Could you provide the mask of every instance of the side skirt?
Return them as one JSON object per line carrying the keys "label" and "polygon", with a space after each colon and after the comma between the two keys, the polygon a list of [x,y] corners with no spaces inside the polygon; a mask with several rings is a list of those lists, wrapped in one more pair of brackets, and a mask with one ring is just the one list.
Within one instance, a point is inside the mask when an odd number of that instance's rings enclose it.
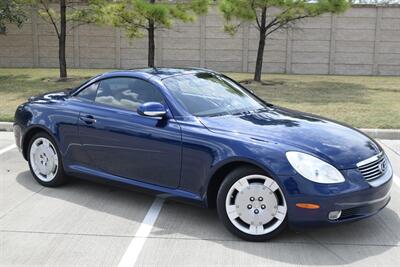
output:
{"label": "side skirt", "polygon": [[79,165],[69,165],[66,171],[70,175],[77,178],[93,181],[120,187],[123,188],[141,192],[154,195],[161,198],[176,200],[187,203],[202,207],[207,207],[205,199],[203,199],[199,196],[190,192],[185,191],[177,188],[169,188],[147,183],[136,180],[113,175],[104,172],[99,170],[94,169]]}

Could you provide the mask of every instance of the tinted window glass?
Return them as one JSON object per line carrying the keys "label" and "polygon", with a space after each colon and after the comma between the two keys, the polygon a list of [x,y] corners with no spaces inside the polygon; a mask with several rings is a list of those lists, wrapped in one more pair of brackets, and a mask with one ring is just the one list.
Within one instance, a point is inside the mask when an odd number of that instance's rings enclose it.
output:
{"label": "tinted window glass", "polygon": [[136,111],[140,104],[147,102],[158,102],[164,104],[164,101],[162,96],[156,87],[149,83],[145,81],[139,79],[129,78],[112,78],[101,81],[97,91],[95,102],[114,106],[128,109]]}
{"label": "tinted window glass", "polygon": [[96,96],[98,85],[98,83],[95,83],[91,85],[84,89],[80,92],[78,93],[77,97],[83,99],[89,100],[90,101],[94,101]]}
{"label": "tinted window glass", "polygon": [[238,85],[227,79],[222,76],[206,73],[199,73],[197,74],[191,74],[175,76],[164,79],[163,82],[165,85],[180,103],[192,114],[196,116],[214,116],[240,113],[260,110],[265,108],[265,104],[261,102]]}

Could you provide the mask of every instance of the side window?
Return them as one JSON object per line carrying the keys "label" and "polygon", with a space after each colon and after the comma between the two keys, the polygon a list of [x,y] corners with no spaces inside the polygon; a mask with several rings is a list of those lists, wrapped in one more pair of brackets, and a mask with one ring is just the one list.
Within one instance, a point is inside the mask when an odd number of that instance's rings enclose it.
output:
{"label": "side window", "polygon": [[83,99],[89,100],[90,101],[94,101],[96,97],[98,85],[98,83],[96,82],[89,86],[84,89],[77,94],[77,97]]}
{"label": "side window", "polygon": [[124,108],[136,111],[140,104],[147,102],[159,102],[164,104],[164,100],[161,94],[156,87],[148,82],[139,79],[131,78],[109,78],[111,79],[106,79],[100,82],[95,100],[95,102],[109,105],[117,107]]}

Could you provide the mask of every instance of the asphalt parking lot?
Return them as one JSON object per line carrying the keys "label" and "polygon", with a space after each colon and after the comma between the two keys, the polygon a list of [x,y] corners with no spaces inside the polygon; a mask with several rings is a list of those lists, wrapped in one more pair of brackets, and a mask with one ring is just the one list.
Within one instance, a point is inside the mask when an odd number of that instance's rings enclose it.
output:
{"label": "asphalt parking lot", "polygon": [[13,134],[0,131],[0,266],[62,265],[87,266],[146,266],[151,265],[170,266],[191,265],[202,266],[219,265],[240,266],[255,265],[264,266],[315,265],[400,266],[400,141],[380,140],[393,165],[396,175],[392,190],[392,200],[387,207],[377,215],[362,221],[330,228],[314,229],[300,232],[288,231],[269,242],[261,243],[251,243],[242,241],[231,235],[218,220],[216,212],[170,201],[164,202],[152,196],[94,183],[78,180],[59,188],[44,188],[34,181],[29,171],[27,164],[15,147],[10,146],[13,142]]}

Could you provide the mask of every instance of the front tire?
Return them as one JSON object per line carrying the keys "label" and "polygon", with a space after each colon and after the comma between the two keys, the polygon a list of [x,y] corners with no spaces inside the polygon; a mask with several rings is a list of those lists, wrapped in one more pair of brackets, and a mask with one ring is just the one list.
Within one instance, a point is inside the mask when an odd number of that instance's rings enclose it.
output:
{"label": "front tire", "polygon": [[287,226],[287,204],[283,193],[278,183],[258,169],[250,167],[241,167],[229,173],[221,185],[217,197],[217,208],[220,219],[230,232],[241,238],[248,241],[265,241],[271,239],[282,231]]}
{"label": "front tire", "polygon": [[48,187],[56,187],[61,185],[65,183],[67,179],[62,166],[62,161],[59,150],[56,144],[49,134],[41,132],[33,136],[33,137],[30,141],[28,149],[28,159],[30,170],[36,181],[42,185]]}

